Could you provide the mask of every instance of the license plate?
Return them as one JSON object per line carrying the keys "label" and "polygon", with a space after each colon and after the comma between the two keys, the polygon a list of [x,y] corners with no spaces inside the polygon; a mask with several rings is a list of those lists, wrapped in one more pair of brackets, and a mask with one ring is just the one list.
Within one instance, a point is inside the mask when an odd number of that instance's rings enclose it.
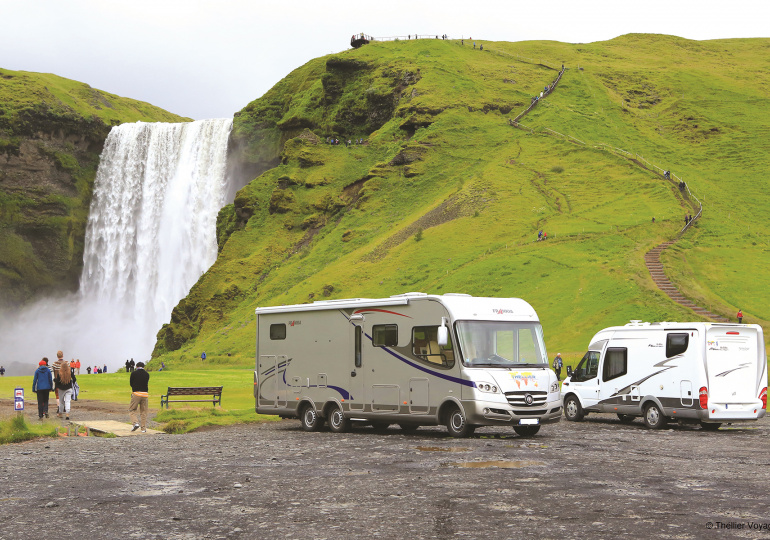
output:
{"label": "license plate", "polygon": [[535,418],[533,419],[520,419],[519,424],[520,425],[535,425],[539,424],[539,419]]}

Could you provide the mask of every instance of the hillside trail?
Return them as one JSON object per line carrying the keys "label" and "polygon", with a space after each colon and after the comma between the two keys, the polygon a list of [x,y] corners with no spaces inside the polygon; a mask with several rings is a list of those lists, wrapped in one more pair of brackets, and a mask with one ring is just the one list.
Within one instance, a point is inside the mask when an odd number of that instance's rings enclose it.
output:
{"label": "hillside trail", "polygon": [[[689,196],[689,188],[680,180],[679,188],[684,202],[692,208],[695,214],[678,233],[674,239],[662,243],[649,250],[644,256],[645,264],[656,287],[678,305],[691,310],[699,316],[718,322],[730,322],[727,318],[720,314],[716,314],[697,304],[692,300],[684,295],[681,291],[666,275],[664,266],[660,260],[661,253],[679,240],[701,216],[703,211],[702,203],[698,200],[698,206]],[[555,80],[544,90],[542,97],[534,98],[529,107],[518,115],[512,120],[507,121],[514,127],[531,131],[518,122],[537,106],[540,101],[552,93],[556,88],[566,70],[563,65],[561,70]],[[675,185],[678,183],[672,178],[667,178],[662,174],[649,167],[639,159],[620,154],[629,161],[639,167]],[[585,145],[583,142],[568,136],[563,136],[568,140],[577,141]],[[550,130],[546,131],[550,134],[562,135]]]}

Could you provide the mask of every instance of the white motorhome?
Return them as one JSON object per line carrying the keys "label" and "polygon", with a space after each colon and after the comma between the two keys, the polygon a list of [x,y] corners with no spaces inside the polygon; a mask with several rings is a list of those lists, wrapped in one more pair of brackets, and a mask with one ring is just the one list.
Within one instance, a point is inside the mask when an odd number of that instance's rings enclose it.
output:
{"label": "white motorhome", "polygon": [[641,416],[649,428],[661,428],[670,420],[700,423],[704,429],[717,430],[722,423],[756,420],[765,416],[767,403],[767,361],[762,328],[758,325],[696,322],[690,323],[672,322],[650,323],[633,321],[625,326],[605,328],[592,337],[588,350],[574,371],[569,370],[561,391],[565,418],[577,422],[590,412],[616,413],[622,422]]}
{"label": "white motorhome", "polygon": [[357,419],[383,429],[395,422],[408,432],[422,425],[445,425],[452,436],[461,437],[471,434],[478,425],[511,426],[522,437],[536,434],[542,424],[560,421],[561,405],[556,375],[549,367],[541,326],[535,310],[524,300],[512,298],[482,298],[461,294],[428,295],[423,293],[408,293],[387,298],[320,301],[309,304],[257,308],[257,344],[254,394],[258,413],[300,418],[304,430],[318,431],[326,420],[332,432],[345,432]]}

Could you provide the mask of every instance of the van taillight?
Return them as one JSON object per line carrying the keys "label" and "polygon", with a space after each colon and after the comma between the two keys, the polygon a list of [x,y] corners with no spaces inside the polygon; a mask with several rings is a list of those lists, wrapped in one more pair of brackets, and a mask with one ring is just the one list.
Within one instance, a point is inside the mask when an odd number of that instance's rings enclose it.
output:
{"label": "van taillight", "polygon": [[766,409],[767,407],[767,387],[765,387],[760,393],[759,398],[762,402],[762,406]]}
{"label": "van taillight", "polygon": [[699,393],[699,400],[700,406],[703,410],[708,408],[708,395],[707,386],[706,388],[705,386],[700,388]]}

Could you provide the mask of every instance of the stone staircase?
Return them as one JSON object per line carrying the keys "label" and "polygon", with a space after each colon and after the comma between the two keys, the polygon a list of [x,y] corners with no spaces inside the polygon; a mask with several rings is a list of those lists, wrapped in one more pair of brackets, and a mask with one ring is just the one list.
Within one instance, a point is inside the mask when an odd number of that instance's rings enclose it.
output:
{"label": "stone staircase", "polygon": [[730,322],[724,317],[713,313],[708,310],[697,305],[689,299],[684,296],[678,289],[668,278],[665,273],[663,265],[660,261],[660,253],[676,242],[676,240],[671,240],[660,244],[645,254],[645,263],[656,286],[670,297],[675,302],[682,306],[692,310],[699,316],[710,319],[717,322]]}

